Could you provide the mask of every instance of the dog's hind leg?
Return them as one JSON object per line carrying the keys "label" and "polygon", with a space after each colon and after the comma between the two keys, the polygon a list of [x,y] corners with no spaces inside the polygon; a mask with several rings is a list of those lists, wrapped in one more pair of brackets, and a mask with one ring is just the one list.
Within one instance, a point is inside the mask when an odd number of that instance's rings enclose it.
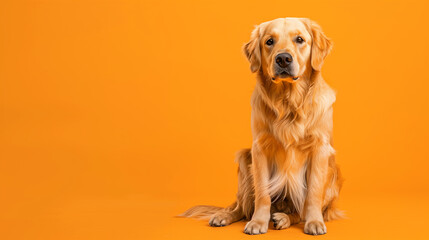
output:
{"label": "dog's hind leg", "polygon": [[274,225],[273,225],[275,229],[279,230],[289,228],[291,225],[299,223],[301,220],[300,216],[289,199],[284,199],[286,200],[279,200],[275,202],[272,204],[271,219],[273,221]]}
{"label": "dog's hind leg", "polygon": [[291,225],[299,223],[301,220],[299,215],[297,212],[293,213],[287,214],[283,212],[277,212],[272,214],[272,220],[274,224],[274,228],[278,230],[289,228]]}
{"label": "dog's hind leg", "polygon": [[237,201],[232,204],[228,207],[214,214],[209,221],[209,225],[217,227],[224,226],[228,225],[232,223],[240,220],[244,218],[250,218],[253,211],[253,199],[252,176],[249,170],[252,161],[250,149],[243,149],[237,153],[236,160],[238,164],[238,184]]}
{"label": "dog's hind leg", "polygon": [[225,226],[245,218],[250,218],[253,212],[254,196],[252,184],[253,184],[252,175],[249,170],[252,162],[250,149],[243,149],[237,153],[236,161],[239,165],[238,172],[238,185],[237,200],[227,208],[223,208],[214,206],[201,205],[192,207],[178,216],[183,217],[192,217],[202,219],[210,219],[208,225],[218,227]]}
{"label": "dog's hind leg", "polygon": [[211,226],[218,227],[226,226],[234,222],[241,220],[244,216],[240,206],[235,202],[230,206],[214,214],[211,218],[209,222],[210,227]]}

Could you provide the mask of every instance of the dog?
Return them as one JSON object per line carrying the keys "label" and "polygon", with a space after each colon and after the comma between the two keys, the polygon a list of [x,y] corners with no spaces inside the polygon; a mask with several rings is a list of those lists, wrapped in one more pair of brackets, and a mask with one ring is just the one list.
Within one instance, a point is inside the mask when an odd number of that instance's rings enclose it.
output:
{"label": "dog", "polygon": [[304,233],[312,235],[321,235],[327,232],[324,221],[343,218],[343,212],[337,208],[338,197],[343,182],[339,168],[335,161],[335,151],[333,147],[333,104],[336,99],[335,93],[322,78],[321,69],[324,61],[332,48],[332,43],[316,22],[305,18],[280,18],[257,25],[251,34],[251,40],[243,46],[243,51],[250,63],[250,70],[257,75],[257,82],[251,100],[252,111],[251,122],[253,141],[251,149],[244,149],[238,152],[236,158],[238,165],[238,190],[236,202],[225,208],[210,206],[195,206],[179,216],[207,218],[210,226],[225,226],[242,219],[250,220],[244,228],[244,233],[253,235],[266,233],[271,219],[275,229],[284,229],[305,220]]}

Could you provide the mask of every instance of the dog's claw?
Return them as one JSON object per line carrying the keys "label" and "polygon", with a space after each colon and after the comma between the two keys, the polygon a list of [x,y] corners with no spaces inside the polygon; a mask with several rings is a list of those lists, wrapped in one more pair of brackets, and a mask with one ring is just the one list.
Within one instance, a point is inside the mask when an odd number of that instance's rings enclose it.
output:
{"label": "dog's claw", "polygon": [[304,233],[311,235],[322,235],[327,233],[326,227],[324,223],[319,221],[312,221],[306,223],[304,229]]}
{"label": "dog's claw", "polygon": [[244,233],[251,235],[263,234],[267,232],[268,228],[268,222],[266,223],[260,221],[250,220],[246,225],[244,231]]}

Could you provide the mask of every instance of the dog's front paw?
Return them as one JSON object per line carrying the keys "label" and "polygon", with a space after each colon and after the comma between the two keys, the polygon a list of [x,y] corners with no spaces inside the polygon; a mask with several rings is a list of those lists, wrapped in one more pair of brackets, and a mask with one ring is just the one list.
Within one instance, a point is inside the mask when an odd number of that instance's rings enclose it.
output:
{"label": "dog's front paw", "polygon": [[290,227],[291,223],[290,219],[288,215],[282,212],[276,212],[278,213],[273,213],[272,218],[273,223],[274,221],[274,228],[278,230],[285,229]]}
{"label": "dog's front paw", "polygon": [[209,224],[210,226],[217,227],[222,227],[228,225],[232,223],[232,218],[230,214],[231,213],[222,212],[218,212],[220,213],[217,213],[210,219]]}
{"label": "dog's front paw", "polygon": [[258,220],[250,220],[246,225],[244,231],[244,233],[251,235],[263,234],[267,232],[268,228],[268,220],[267,222]]}
{"label": "dog's front paw", "polygon": [[306,222],[304,229],[304,233],[311,235],[321,235],[326,234],[327,230],[325,225],[324,222],[318,221],[309,221],[311,222]]}

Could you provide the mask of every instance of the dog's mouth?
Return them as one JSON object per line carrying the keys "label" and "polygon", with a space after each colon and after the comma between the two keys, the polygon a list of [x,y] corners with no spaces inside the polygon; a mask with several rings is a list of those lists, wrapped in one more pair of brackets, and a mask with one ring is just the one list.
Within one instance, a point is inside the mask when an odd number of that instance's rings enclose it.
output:
{"label": "dog's mouth", "polygon": [[290,74],[286,71],[281,71],[283,72],[277,73],[273,78],[272,76],[272,81],[275,83],[279,83],[283,81],[291,82],[292,83],[298,80],[299,78],[299,76],[294,76]]}

